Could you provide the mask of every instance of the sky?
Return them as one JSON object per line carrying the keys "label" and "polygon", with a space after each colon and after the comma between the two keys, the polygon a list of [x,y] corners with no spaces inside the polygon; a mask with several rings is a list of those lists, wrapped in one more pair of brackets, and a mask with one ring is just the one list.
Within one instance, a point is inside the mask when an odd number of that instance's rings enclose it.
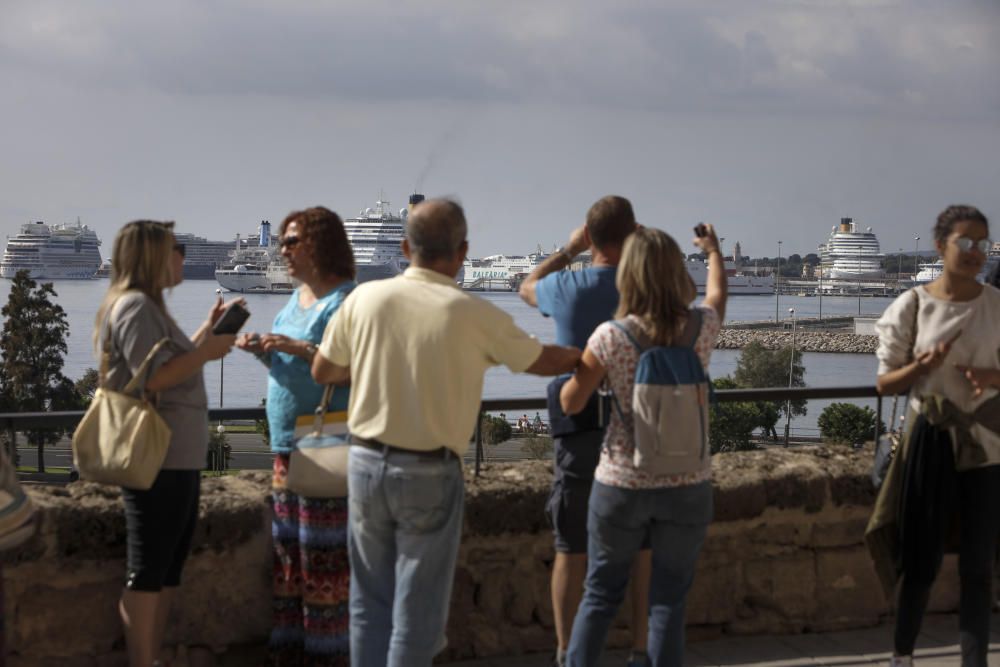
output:
{"label": "sky", "polygon": [[595,199],[613,192],[630,198],[640,223],[665,229],[686,245],[698,220],[715,223],[728,251],[739,240],[745,255],[764,256],[813,252],[842,216],[876,230],[884,251],[927,249],[934,217],[951,202],[977,205],[1000,226],[1000,3],[995,0],[681,0],[669,2],[406,0],[173,0],[156,4],[120,0],[0,0],[0,234],[14,234],[24,221],[85,222],[98,230],[107,257],[115,231],[131,218],[172,219],[180,230],[222,240],[252,232],[262,218],[277,223],[291,210],[322,204],[349,218],[384,194],[394,209],[404,207],[409,193],[455,197],[464,205],[469,223],[470,256],[523,252],[563,245]]}

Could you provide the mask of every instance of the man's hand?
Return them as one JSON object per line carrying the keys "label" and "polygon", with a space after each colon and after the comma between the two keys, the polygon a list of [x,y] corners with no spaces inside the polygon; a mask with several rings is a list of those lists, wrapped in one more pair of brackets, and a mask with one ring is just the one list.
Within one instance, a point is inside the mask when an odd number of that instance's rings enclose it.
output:
{"label": "man's hand", "polygon": [[563,252],[570,258],[574,258],[588,248],[590,244],[589,240],[589,236],[586,229],[585,223],[573,230],[567,243],[563,248]]}

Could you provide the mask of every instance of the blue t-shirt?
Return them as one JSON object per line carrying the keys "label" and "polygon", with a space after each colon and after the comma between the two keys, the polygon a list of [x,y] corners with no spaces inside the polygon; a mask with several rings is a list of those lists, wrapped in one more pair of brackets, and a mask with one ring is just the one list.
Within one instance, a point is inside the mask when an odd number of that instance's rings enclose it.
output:
{"label": "blue t-shirt", "polygon": [[[321,400],[324,388],[313,380],[308,362],[300,357],[282,352],[271,352],[266,409],[270,432],[270,444],[273,452],[288,453],[294,448],[294,433],[296,417],[312,414]],[[291,338],[319,344],[328,323],[345,298],[356,285],[354,281],[345,281],[308,308],[299,307],[299,290],[295,291],[286,305],[275,317],[272,333],[281,334]],[[339,411],[348,409],[349,387],[337,387],[333,393],[330,405],[330,411]]]}
{"label": "blue t-shirt", "polygon": [[544,315],[553,317],[556,324],[556,342],[560,345],[571,345],[584,350],[590,336],[599,325],[613,317],[619,301],[619,295],[615,284],[616,267],[591,267],[578,271],[561,271],[547,275],[536,284],[536,299],[539,311]]}

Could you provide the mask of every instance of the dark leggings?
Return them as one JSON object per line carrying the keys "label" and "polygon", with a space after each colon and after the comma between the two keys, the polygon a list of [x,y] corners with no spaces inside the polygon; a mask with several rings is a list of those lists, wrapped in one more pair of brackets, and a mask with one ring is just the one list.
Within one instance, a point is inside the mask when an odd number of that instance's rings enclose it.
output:
{"label": "dark leggings", "polygon": [[125,587],[132,591],[158,592],[164,587],[175,587],[179,585],[182,571],[190,548],[194,529],[197,521],[200,492],[200,470],[161,470],[150,490],[121,489],[125,507],[127,538],[127,574]]}
{"label": "dark leggings", "polygon": [[[952,476],[960,520],[959,557],[960,595],[959,625],[963,667],[986,667],[990,629],[993,565],[997,552],[998,533],[1000,529],[1000,464],[956,473],[944,466],[943,476]],[[935,576],[943,556],[946,526],[941,524],[939,538],[932,547],[931,562],[933,566],[922,572],[904,571],[899,593],[895,635],[895,652],[900,655],[912,655]]]}

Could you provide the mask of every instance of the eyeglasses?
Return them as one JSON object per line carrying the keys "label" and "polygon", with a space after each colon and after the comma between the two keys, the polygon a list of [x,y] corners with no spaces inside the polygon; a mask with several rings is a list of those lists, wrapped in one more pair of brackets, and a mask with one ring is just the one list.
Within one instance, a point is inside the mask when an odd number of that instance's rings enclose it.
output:
{"label": "eyeglasses", "polygon": [[993,243],[988,239],[983,239],[976,241],[968,237],[962,236],[952,239],[961,252],[966,253],[970,252],[975,247],[983,254],[987,254]]}
{"label": "eyeglasses", "polygon": [[186,248],[185,244],[179,243],[175,243],[173,246],[173,250],[179,253],[184,258],[186,253]]}
{"label": "eyeglasses", "polygon": [[281,239],[280,243],[280,247],[283,249],[287,248],[292,249],[300,243],[301,239],[296,236],[286,236]]}

